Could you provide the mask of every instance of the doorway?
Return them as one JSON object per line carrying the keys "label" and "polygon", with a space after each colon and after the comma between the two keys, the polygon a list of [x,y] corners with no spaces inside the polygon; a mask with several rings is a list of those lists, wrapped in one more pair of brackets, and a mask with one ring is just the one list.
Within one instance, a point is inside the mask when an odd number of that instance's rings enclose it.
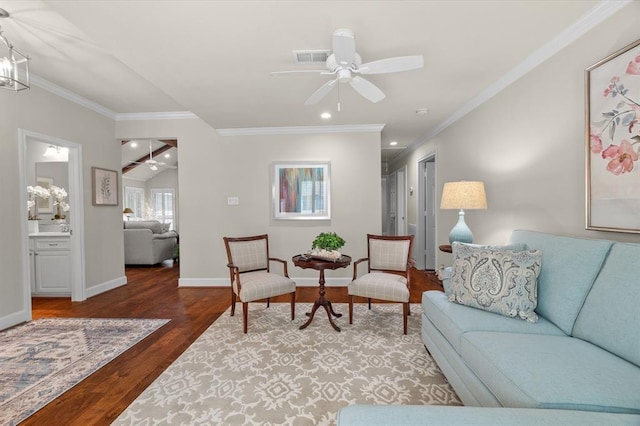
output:
{"label": "doorway", "polygon": [[418,214],[416,244],[414,252],[418,268],[428,270],[435,270],[436,244],[436,196],[435,168],[436,164],[435,155],[430,155],[418,161]]}
{"label": "doorway", "polygon": [[[82,145],[62,139],[22,129],[19,129],[19,146],[20,188],[26,188],[32,180],[30,174],[30,163],[34,162],[29,155],[37,145],[44,145],[61,148],[66,148],[68,152],[67,167],[67,189],[69,210],[68,229],[69,251],[69,270],[70,296],[72,301],[86,301],[85,281],[84,232],[84,204],[82,166]],[[26,219],[22,231],[24,243],[23,256],[23,295],[28,314],[31,317],[31,283],[36,271],[31,266],[29,246],[29,233],[28,224]],[[28,217],[26,191],[21,191],[21,213],[24,218]]]}

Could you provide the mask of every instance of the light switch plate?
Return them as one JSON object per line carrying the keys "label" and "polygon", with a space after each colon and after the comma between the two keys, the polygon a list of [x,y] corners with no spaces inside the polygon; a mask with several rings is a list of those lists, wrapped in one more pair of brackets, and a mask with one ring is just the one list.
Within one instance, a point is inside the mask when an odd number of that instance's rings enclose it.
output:
{"label": "light switch plate", "polygon": [[239,198],[237,197],[228,197],[227,200],[227,204],[230,205],[239,205]]}

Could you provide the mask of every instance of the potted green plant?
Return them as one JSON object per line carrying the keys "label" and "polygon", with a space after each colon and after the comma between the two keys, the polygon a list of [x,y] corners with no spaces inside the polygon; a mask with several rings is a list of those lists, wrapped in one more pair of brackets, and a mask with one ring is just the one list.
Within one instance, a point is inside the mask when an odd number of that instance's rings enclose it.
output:
{"label": "potted green plant", "polygon": [[346,244],[345,240],[334,232],[322,232],[314,240],[312,244],[312,249],[310,254],[314,256],[335,260],[341,257],[340,249]]}

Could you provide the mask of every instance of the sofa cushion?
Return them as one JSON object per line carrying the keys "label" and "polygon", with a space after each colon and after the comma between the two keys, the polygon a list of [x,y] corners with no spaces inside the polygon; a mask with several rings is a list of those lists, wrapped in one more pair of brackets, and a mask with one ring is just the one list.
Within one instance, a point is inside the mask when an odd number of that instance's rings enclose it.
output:
{"label": "sofa cushion", "polygon": [[[600,273],[587,297],[574,326],[573,335],[593,343],[635,364],[640,367],[640,309],[637,305],[640,301],[640,270],[638,263],[640,256],[640,245],[615,243],[612,248]],[[640,393],[640,384],[637,391]]]}
{"label": "sofa cushion", "polygon": [[514,319],[497,314],[452,303],[448,301],[446,295],[439,291],[434,290],[423,293],[422,304],[424,315],[428,317],[437,329],[445,336],[456,352],[460,353],[460,347],[461,337],[468,331],[494,331],[520,333],[543,334],[565,336],[563,332],[551,322],[541,317],[537,323],[531,323]]}
{"label": "sofa cushion", "polygon": [[258,271],[256,272],[250,272],[242,274],[240,278],[241,282],[241,290],[238,292],[237,280],[233,282],[233,290],[239,297],[242,302],[248,302],[263,299],[296,291],[296,285],[294,281],[284,276],[264,271]]}
{"label": "sofa cushion", "polygon": [[159,234],[153,234],[152,239],[160,239],[177,238],[178,234],[174,231],[169,231]]}
{"label": "sofa cushion", "polygon": [[365,274],[348,284],[348,295],[365,297],[377,299],[404,303],[409,302],[410,293],[407,284],[407,279],[403,276],[396,274],[387,273],[376,271]]}
{"label": "sofa cushion", "polygon": [[125,229],[149,229],[155,234],[160,234],[164,232],[162,229],[162,225],[159,221],[152,220],[148,221],[128,221],[124,222],[125,224]]}
{"label": "sofa cushion", "polygon": [[453,246],[456,253],[453,262],[451,285],[452,292],[449,296],[449,301],[504,315],[523,319],[529,322],[537,322],[537,316],[535,312],[537,297],[536,291],[538,274],[540,273],[542,254],[539,250],[531,250],[521,251],[488,249],[469,246],[454,242]]}
{"label": "sofa cushion", "polygon": [[602,240],[594,240],[566,237],[530,231],[517,230],[512,232],[511,243],[525,243],[529,249],[537,249],[542,251],[542,267],[538,280],[538,296],[536,313],[550,320],[563,330],[566,334],[570,335],[576,318],[613,242]]}
{"label": "sofa cushion", "polygon": [[545,335],[490,332],[469,332],[462,337],[461,354],[464,361],[503,405],[508,407],[553,408],[640,414],[640,368],[594,345],[577,338]]}

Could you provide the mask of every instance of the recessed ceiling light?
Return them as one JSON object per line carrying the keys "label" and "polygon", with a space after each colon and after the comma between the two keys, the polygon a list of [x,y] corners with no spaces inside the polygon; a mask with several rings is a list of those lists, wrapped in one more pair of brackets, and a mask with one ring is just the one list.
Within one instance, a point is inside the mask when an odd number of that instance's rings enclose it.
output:
{"label": "recessed ceiling light", "polygon": [[136,148],[138,145],[138,143],[136,142],[131,142],[130,145],[131,148]]}
{"label": "recessed ceiling light", "polygon": [[388,144],[391,146],[395,146],[399,143],[396,141],[392,141]]}
{"label": "recessed ceiling light", "polygon": [[167,152],[164,156],[164,158],[168,158],[167,159],[171,157],[172,156],[168,153]]}
{"label": "recessed ceiling light", "polygon": [[328,112],[324,112],[321,114],[321,118],[326,119],[328,119],[332,117],[332,115]]}

